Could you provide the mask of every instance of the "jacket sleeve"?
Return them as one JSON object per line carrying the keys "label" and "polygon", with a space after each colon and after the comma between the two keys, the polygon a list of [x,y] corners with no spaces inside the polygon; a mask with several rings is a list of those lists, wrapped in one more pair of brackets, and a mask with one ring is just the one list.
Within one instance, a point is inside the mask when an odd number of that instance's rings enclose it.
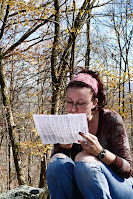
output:
{"label": "jacket sleeve", "polygon": [[110,168],[120,175],[122,177],[127,178],[133,175],[133,164],[131,156],[130,148],[128,138],[123,121],[121,117],[118,113],[114,112],[111,112],[110,131],[110,144],[111,152],[113,152],[116,156],[115,160],[111,163]]}

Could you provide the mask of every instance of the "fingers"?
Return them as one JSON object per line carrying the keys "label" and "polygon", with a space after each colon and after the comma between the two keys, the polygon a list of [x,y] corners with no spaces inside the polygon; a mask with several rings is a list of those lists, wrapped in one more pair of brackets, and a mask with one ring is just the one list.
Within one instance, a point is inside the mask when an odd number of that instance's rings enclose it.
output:
{"label": "fingers", "polygon": [[89,145],[88,141],[86,141],[78,140],[78,141],[81,145],[84,151],[88,151],[89,153],[89,147],[88,149]]}
{"label": "fingers", "polygon": [[94,115],[87,115],[87,120],[88,122],[92,120],[93,116]]}
{"label": "fingers", "polygon": [[95,137],[94,134],[92,137],[91,135],[93,134],[88,134],[90,135],[79,132],[80,135],[85,138],[89,141],[92,141],[92,143]]}
{"label": "fingers", "polygon": [[89,141],[85,141],[79,140],[77,141],[83,146],[87,146],[88,142]]}
{"label": "fingers", "polygon": [[90,135],[86,134],[79,132],[79,134],[87,140],[83,141],[79,140],[78,141],[83,147],[87,147],[88,146],[88,142],[90,146],[90,143],[92,145],[96,145],[97,141],[97,137],[89,133],[89,134]]}
{"label": "fingers", "polygon": [[96,138],[96,136],[90,133],[89,132],[89,136],[92,138]]}
{"label": "fingers", "polygon": [[87,140],[85,141],[83,141],[79,140],[79,144],[80,142],[83,148],[84,149],[91,153],[92,154],[96,156],[97,156],[97,153],[98,155],[100,150],[101,152],[102,148],[102,147],[98,140],[98,139],[95,135],[89,134],[90,135],[86,134],[80,132],[79,134]]}

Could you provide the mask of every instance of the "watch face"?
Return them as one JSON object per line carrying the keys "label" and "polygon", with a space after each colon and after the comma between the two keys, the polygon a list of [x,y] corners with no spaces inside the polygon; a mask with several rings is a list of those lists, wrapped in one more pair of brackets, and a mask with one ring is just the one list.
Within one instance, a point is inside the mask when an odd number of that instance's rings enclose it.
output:
{"label": "watch face", "polygon": [[99,155],[98,157],[99,159],[103,159],[105,156],[106,152],[105,148]]}
{"label": "watch face", "polygon": [[100,159],[103,159],[105,155],[105,153],[103,153],[100,155]]}
{"label": "watch face", "polygon": [[99,158],[97,159],[101,159],[100,160],[104,158],[106,153],[106,149],[103,148],[102,152],[97,156]]}

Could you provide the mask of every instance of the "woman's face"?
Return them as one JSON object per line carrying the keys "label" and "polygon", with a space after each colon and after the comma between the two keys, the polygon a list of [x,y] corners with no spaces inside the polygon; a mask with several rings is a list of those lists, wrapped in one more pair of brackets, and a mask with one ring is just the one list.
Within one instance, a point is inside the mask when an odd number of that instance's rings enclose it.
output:
{"label": "woman's face", "polygon": [[97,99],[96,99],[92,101],[92,98],[93,94],[90,88],[85,87],[81,88],[77,88],[73,87],[74,88],[68,88],[66,94],[66,104],[67,112],[70,113],[86,113],[87,116],[91,115],[91,113],[92,109],[96,106],[97,102]]}

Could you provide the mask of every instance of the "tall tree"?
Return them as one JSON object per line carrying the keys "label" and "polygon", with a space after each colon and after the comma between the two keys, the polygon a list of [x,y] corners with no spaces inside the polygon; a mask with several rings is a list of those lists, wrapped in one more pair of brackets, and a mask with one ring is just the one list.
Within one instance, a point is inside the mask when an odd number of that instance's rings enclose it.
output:
{"label": "tall tree", "polygon": [[[55,59],[55,50],[57,55],[58,49],[59,48],[55,45],[59,43],[59,24],[57,25],[56,23],[55,28],[55,36],[53,46],[53,51],[51,59],[52,61],[51,69],[52,73],[52,85],[53,83],[52,92],[52,98],[53,96],[52,102],[52,106],[51,113],[54,114],[58,113],[59,105],[59,101],[61,89],[63,81],[63,79],[68,71],[69,60],[71,51],[71,49],[73,42],[73,37],[71,33],[72,33],[74,29],[74,36],[76,41],[77,35],[78,35],[80,30],[86,21],[88,12],[88,9],[92,9],[96,0],[93,0],[90,4],[90,1],[87,1],[85,0],[82,5],[77,14],[73,23],[73,27],[71,27],[67,43],[68,44],[63,47],[63,51],[59,61],[58,60],[58,65],[55,63],[57,63],[56,58],[57,60],[57,56]],[[56,10],[56,14],[55,16],[56,20],[59,20],[59,11],[58,12],[59,7],[60,6],[54,8],[58,10]],[[60,22],[58,21],[57,21],[58,23]],[[54,64],[53,62],[54,59]],[[58,16],[56,16],[57,14]]]}
{"label": "tall tree", "polygon": [[[118,45],[119,49],[119,60],[120,58],[119,64],[120,62],[119,69],[119,75],[120,73],[119,80],[119,108],[120,112],[122,111],[122,115],[124,117],[125,117],[127,110],[125,110],[126,108],[126,103],[125,99],[128,98],[130,110],[129,111],[130,115],[131,131],[132,136],[133,134],[133,129],[132,125],[133,121],[132,104],[131,99],[131,77],[129,67],[129,62],[131,54],[130,55],[131,50],[132,40],[133,30],[133,26],[130,22],[132,18],[132,2],[128,1],[116,1],[114,5],[112,10],[113,16],[114,27]],[[125,89],[128,82],[128,91]],[[121,110],[120,111],[121,104],[122,102],[122,110]],[[119,19],[118,20],[118,15],[120,15]],[[125,94],[128,92],[128,96]]]}
{"label": "tall tree", "polygon": [[[19,2],[15,1],[14,3],[10,0],[9,1],[5,0],[1,1],[1,13],[0,18],[2,22],[1,24],[0,41],[1,39],[0,54],[0,80],[1,90],[3,101],[3,105],[5,106],[6,110],[6,117],[8,126],[9,136],[11,141],[13,154],[15,166],[17,174],[17,177],[19,185],[25,184],[25,180],[23,175],[22,174],[22,169],[20,165],[19,158],[19,148],[15,136],[14,129],[15,131],[15,126],[12,112],[10,100],[6,83],[5,70],[5,65],[4,63],[7,58],[8,57],[12,56],[12,54],[16,48],[20,46],[27,38],[41,27],[52,19],[53,15],[51,15],[46,19],[42,19],[44,18],[37,19],[37,23],[35,20],[31,20],[32,22],[30,25],[28,22],[28,25],[29,29],[22,34],[23,33],[20,34],[19,39],[16,40],[9,45],[9,42],[7,46],[5,38],[7,36],[11,38],[13,36],[11,35],[6,35],[6,33],[11,26],[13,26],[12,28],[14,29],[17,22],[17,17],[21,16],[21,13],[24,13],[24,16],[27,15],[26,9],[24,9],[19,10],[20,7],[18,5],[18,9],[16,12],[14,4],[19,5]],[[27,22],[23,20],[22,16],[21,18],[22,21],[18,22],[20,23]],[[13,8],[14,13],[10,14],[10,11],[11,13]],[[26,8],[26,4],[24,4],[25,8]],[[43,9],[46,7],[40,7]]]}

